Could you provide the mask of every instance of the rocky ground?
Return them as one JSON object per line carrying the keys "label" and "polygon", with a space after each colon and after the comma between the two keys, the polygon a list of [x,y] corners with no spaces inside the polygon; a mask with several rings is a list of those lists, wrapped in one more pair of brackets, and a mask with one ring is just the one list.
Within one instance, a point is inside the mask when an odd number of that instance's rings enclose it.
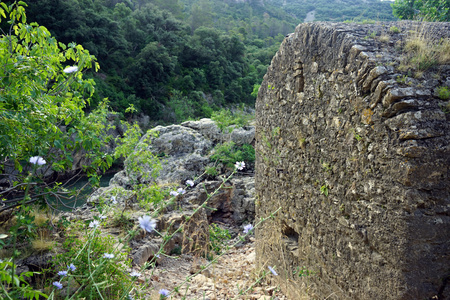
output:
{"label": "rocky ground", "polygon": [[[171,299],[190,299],[220,300],[237,299],[262,300],[275,299],[287,299],[276,285],[274,285],[272,279],[274,275],[267,269],[265,277],[257,284],[258,279],[263,274],[256,269],[255,260],[254,237],[248,242],[230,250],[224,255],[218,259],[217,263],[202,271],[201,268],[209,262],[203,258],[197,258],[187,255],[182,255],[178,257],[161,257],[156,268],[145,272],[146,277],[151,279],[151,292],[149,292],[150,299],[159,299],[158,290],[165,289],[172,291]],[[172,290],[183,283],[188,276],[193,276],[189,282],[184,284],[177,292]]]}

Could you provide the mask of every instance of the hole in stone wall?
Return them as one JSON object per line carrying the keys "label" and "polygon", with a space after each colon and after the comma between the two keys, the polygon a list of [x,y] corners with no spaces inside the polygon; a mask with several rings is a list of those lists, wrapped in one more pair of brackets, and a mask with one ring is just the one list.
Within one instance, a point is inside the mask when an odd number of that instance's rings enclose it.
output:
{"label": "hole in stone wall", "polygon": [[299,60],[296,64],[295,68],[294,66],[295,76],[295,88],[298,94],[299,93],[304,91],[304,84],[303,67],[303,63],[300,61]]}
{"label": "hole in stone wall", "polygon": [[295,257],[299,257],[298,250],[298,245],[299,235],[293,228],[289,226],[283,221],[282,232],[282,238],[285,243],[287,248]]}

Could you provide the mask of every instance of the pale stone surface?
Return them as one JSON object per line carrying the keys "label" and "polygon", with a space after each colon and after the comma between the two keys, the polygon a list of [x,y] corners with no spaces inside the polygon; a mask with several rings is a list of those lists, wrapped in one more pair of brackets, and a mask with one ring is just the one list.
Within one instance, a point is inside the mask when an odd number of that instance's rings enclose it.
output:
{"label": "pale stone surface", "polygon": [[[150,176],[153,170],[152,166],[144,163],[139,162],[139,157],[129,157],[125,162],[125,170],[117,173],[110,183],[128,188],[137,183],[157,182],[158,184],[175,183],[184,183],[187,179],[192,179],[203,173],[207,165],[211,164],[209,159],[209,155],[214,146],[219,142],[232,141],[239,145],[246,144],[252,144],[254,141],[255,131],[254,126],[247,126],[243,128],[236,128],[230,133],[221,133],[214,121],[207,119],[202,119],[198,121],[188,121],[181,124],[183,125],[158,126],[152,130],[158,132],[158,136],[150,138],[146,151],[150,151],[154,154],[160,156],[162,161],[162,168],[156,178]],[[140,171],[133,171],[132,165],[136,164],[140,167]],[[140,138],[142,142],[149,138],[149,133]],[[142,147],[143,143],[135,148]]]}
{"label": "pale stone surface", "polygon": [[[450,66],[440,66],[424,72],[419,79],[398,71],[401,55],[396,45],[403,45],[408,35],[390,33],[389,43],[368,37],[373,32],[384,32],[394,25],[406,34],[418,24],[411,21],[368,25],[322,23],[301,24],[284,41],[273,59],[259,91],[256,106],[256,219],[267,217],[281,207],[275,218],[275,223],[264,223],[257,230],[257,260],[277,267],[281,286],[292,300],[304,297],[315,299],[450,299],[447,276],[450,268],[450,177],[450,115],[442,109],[448,102],[438,98],[435,93],[436,87],[448,85]],[[421,24],[423,33],[429,30],[439,38],[450,34],[450,23]],[[307,278],[298,274],[303,267],[316,274]]]}

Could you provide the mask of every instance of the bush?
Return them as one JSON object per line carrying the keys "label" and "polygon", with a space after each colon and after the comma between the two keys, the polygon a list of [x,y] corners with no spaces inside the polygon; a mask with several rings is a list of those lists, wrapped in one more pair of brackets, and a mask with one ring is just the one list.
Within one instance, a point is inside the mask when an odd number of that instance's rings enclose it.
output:
{"label": "bush", "polygon": [[222,253],[222,249],[225,247],[226,243],[231,237],[230,233],[227,229],[223,229],[216,224],[212,223],[209,228],[210,244],[210,250],[214,251],[217,255]]}
{"label": "bush", "polygon": [[246,113],[241,109],[234,113],[227,109],[222,109],[218,111],[211,114],[211,119],[215,121],[220,130],[223,132],[226,130],[230,132],[233,130],[229,128],[232,124],[240,127],[248,125],[249,123],[254,117],[253,115]]}
{"label": "bush", "polygon": [[[54,264],[55,270],[66,270],[68,265],[72,264],[76,267],[75,271],[71,272],[71,276],[62,277],[60,281],[64,286],[66,281],[72,286],[79,288],[78,299],[85,297],[88,299],[119,299],[127,295],[133,283],[126,269],[131,267],[130,261],[127,257],[127,253],[118,251],[113,247],[117,242],[115,238],[111,236],[99,236],[96,228],[89,233],[85,235],[89,237],[85,240],[77,236],[73,235],[67,238],[63,246],[66,252],[57,255]],[[113,254],[114,258],[105,258],[104,254]]]}
{"label": "bush", "polygon": [[226,142],[218,145],[214,148],[213,153],[210,157],[211,161],[220,163],[229,168],[233,168],[235,163],[238,161],[244,161],[248,166],[253,164],[255,160],[255,149],[250,144],[245,144],[241,146],[237,146],[234,142]]}
{"label": "bush", "polygon": [[446,87],[439,87],[437,91],[438,93],[438,97],[443,100],[447,100],[450,99],[450,90]]}

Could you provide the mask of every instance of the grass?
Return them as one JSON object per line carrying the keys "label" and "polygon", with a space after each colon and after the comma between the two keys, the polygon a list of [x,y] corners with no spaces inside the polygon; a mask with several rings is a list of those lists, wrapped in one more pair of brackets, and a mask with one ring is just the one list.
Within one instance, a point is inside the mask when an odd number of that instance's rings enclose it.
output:
{"label": "grass", "polygon": [[388,43],[390,40],[390,36],[386,34],[383,34],[378,38],[380,42],[384,43]]}
{"label": "grass", "polygon": [[403,59],[399,69],[402,71],[407,71],[411,70],[420,73],[415,76],[420,77],[422,72],[430,69],[438,65],[446,64],[450,63],[450,38],[445,38],[437,39],[430,34],[422,25],[416,29],[409,32],[406,42],[403,48]]}

